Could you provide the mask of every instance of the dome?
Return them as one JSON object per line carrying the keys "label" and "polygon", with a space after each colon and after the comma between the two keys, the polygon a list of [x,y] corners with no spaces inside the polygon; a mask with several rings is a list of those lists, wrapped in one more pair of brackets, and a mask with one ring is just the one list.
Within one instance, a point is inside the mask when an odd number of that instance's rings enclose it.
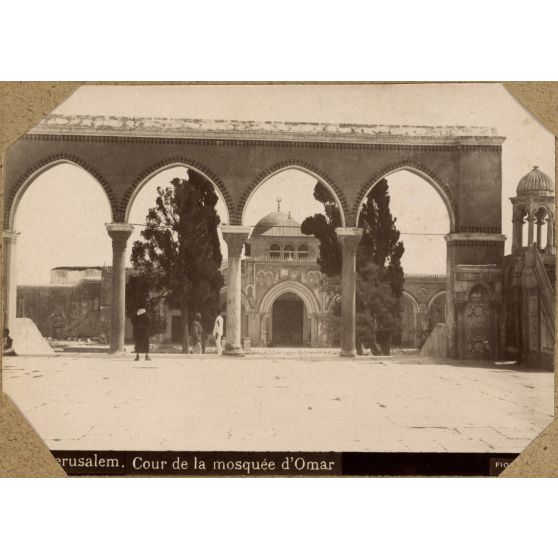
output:
{"label": "dome", "polygon": [[290,217],[290,213],[286,214],[280,211],[275,211],[262,218],[255,226],[253,231],[253,235],[264,236],[304,236],[300,229],[300,223]]}
{"label": "dome", "polygon": [[539,170],[538,166],[534,166],[530,172],[520,179],[517,189],[517,195],[522,197],[531,196],[554,196],[554,186],[551,178],[540,170]]}

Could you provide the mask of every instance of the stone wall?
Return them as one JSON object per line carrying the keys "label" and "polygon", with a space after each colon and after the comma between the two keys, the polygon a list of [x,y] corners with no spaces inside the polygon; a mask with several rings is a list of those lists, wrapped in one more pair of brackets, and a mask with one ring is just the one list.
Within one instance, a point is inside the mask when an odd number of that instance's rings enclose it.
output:
{"label": "stone wall", "polygon": [[101,320],[101,283],[97,280],[84,280],[75,285],[18,286],[17,291],[17,318],[30,318],[36,325],[43,336],[57,339],[78,338],[100,338],[102,333]]}

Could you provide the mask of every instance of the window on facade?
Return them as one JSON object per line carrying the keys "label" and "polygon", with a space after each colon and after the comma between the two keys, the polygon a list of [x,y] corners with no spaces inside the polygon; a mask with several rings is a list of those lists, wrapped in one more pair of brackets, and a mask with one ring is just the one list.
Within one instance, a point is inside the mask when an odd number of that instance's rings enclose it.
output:
{"label": "window on facade", "polygon": [[281,249],[279,245],[277,244],[271,244],[269,252],[270,258],[275,259],[280,259],[281,255]]}
{"label": "window on facade", "polygon": [[298,258],[301,259],[307,259],[308,257],[308,249],[307,245],[303,244],[298,247]]}
{"label": "window on facade", "polygon": [[284,249],[284,258],[287,259],[294,259],[295,252],[294,247],[293,245],[289,244],[287,244]]}

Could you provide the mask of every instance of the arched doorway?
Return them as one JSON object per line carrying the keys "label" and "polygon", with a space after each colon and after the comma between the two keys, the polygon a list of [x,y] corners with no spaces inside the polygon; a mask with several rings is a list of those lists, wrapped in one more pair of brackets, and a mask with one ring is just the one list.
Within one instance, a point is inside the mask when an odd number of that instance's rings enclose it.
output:
{"label": "arched doorway", "polygon": [[[9,217],[12,239],[9,257],[4,256],[4,277],[3,292],[5,319],[17,346],[18,327],[35,328],[44,336],[56,339],[77,338],[100,338],[107,335],[107,317],[102,306],[102,285],[105,267],[111,262],[111,248],[104,224],[112,220],[112,206],[106,187],[88,170],[72,160],[56,159],[34,172],[20,187],[12,205]],[[18,353],[24,354],[28,347],[19,346]],[[26,318],[25,323],[15,318]]]}
{"label": "arched doorway", "polygon": [[[279,283],[267,291],[260,303],[257,313],[259,317],[260,337],[259,341],[265,346],[315,346],[319,345],[318,332],[318,316],[320,309],[319,303],[313,292],[306,286],[297,281],[287,280]],[[290,334],[284,333],[287,327],[297,332]],[[275,335],[279,327],[279,336]],[[279,299],[279,305],[274,305]]]}
{"label": "arched doorway", "polygon": [[277,347],[301,347],[304,343],[304,332],[305,310],[303,301],[296,294],[288,292],[281,295],[274,301],[272,308],[272,330],[271,345]]}
{"label": "arched doorway", "polygon": [[428,312],[430,324],[434,326],[440,323],[446,323],[446,313],[447,291],[442,291],[433,296],[429,303],[428,308]]}
{"label": "arched doorway", "polygon": [[401,299],[401,316],[400,328],[394,334],[392,341],[392,345],[407,348],[415,347],[416,343],[416,338],[417,316],[419,312],[419,306],[416,300],[412,295],[405,291],[403,291]]}
{"label": "arched doorway", "polygon": [[[446,189],[425,172],[408,164],[403,164],[385,172],[381,178],[374,181],[364,197],[360,206],[361,209],[367,198],[382,179],[387,180],[390,212],[396,220],[396,226],[405,249],[401,262],[405,276],[411,280],[405,283],[407,289],[414,293],[415,297],[404,291],[400,300],[400,328],[393,333],[392,344],[404,347],[421,346],[431,330],[430,317],[437,323],[447,321],[439,316],[440,305],[437,300],[432,310],[435,316],[427,316],[427,305],[429,293],[433,290],[439,290],[442,285],[425,285],[424,296],[409,284],[418,280],[428,284],[430,278],[437,284],[439,277],[448,276],[447,246],[445,236],[455,229],[455,217],[453,207]],[[442,287],[447,290],[447,277]],[[416,200],[411,205],[408,200]],[[445,312],[445,303],[441,310]]]}

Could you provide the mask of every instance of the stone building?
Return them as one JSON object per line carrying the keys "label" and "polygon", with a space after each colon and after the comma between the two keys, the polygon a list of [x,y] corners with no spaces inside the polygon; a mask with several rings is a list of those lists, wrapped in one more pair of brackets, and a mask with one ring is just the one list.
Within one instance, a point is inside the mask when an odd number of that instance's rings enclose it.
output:
{"label": "stone building", "polygon": [[[277,342],[273,313],[276,298],[285,295],[276,308],[288,323],[296,320],[296,338],[279,337],[279,342],[322,344],[322,314],[328,307],[310,283],[312,268],[300,273],[300,280],[286,278],[298,272],[288,258],[268,263],[276,284],[267,288],[265,268],[261,288],[253,271],[260,263],[242,255],[253,228],[246,224],[246,208],[253,193],[271,176],[293,168],[313,176],[327,188],[340,209],[341,226],[336,230],[342,252],[341,343],[340,357],[356,356],[355,261],[362,230],[358,225],[359,207],[376,183],[401,169],[419,175],[437,191],[447,209],[451,231],[445,236],[447,252],[447,286],[445,327],[435,329],[447,356],[453,359],[494,359],[516,353],[522,361],[533,364],[549,360],[554,330],[554,204],[553,181],[536,168],[521,180],[514,203],[513,252],[505,257],[505,238],[502,232],[502,146],[505,140],[494,128],[461,126],[399,126],[375,124],[140,118],[51,114],[6,149],[3,171],[4,226],[3,231],[3,323],[8,327],[15,323],[18,309],[16,214],[24,194],[38,176],[59,164],[72,164],[82,168],[98,181],[110,205],[111,221],[104,226],[112,242],[111,293],[99,303],[99,320],[104,320],[110,305],[109,353],[117,354],[123,351],[126,332],[125,296],[126,276],[126,249],[134,227],[130,220],[131,208],[144,185],[161,171],[182,165],[210,181],[226,205],[220,230],[228,248],[227,283],[227,339],[223,353],[227,355],[243,355],[242,334],[260,343]],[[73,301],[68,285],[53,288],[71,299],[58,296],[56,315],[68,315],[69,330],[74,331],[76,309],[87,306]],[[281,258],[300,251],[293,243],[293,249],[280,248]],[[247,288],[251,283],[252,295],[243,291],[242,270]],[[28,313],[31,296],[29,292],[24,307]],[[50,331],[55,326],[49,309]]]}
{"label": "stone building", "polygon": [[17,289],[17,316],[32,319],[43,336],[55,339],[88,338],[108,339],[110,324],[110,312],[106,312],[107,305],[103,303],[103,290],[105,295],[110,292],[110,288],[102,289],[103,283],[107,288],[111,283],[104,280],[106,269],[98,266],[85,267],[66,266],[51,269],[50,283],[45,285],[20,285]]}
{"label": "stone building", "polygon": [[552,369],[554,361],[555,317],[554,309],[555,299],[555,274],[556,244],[554,232],[555,222],[555,195],[552,180],[535,166],[518,184],[516,197],[511,198],[513,209],[513,228],[512,253],[504,258],[502,278],[502,309],[501,346],[506,357],[516,359],[528,365]]}
{"label": "stone building", "polygon": [[[313,237],[304,235],[300,229],[300,224],[278,209],[260,220],[254,228],[247,246],[245,257],[241,262],[242,324],[242,338],[249,339],[252,346],[297,346],[320,347],[330,346],[327,323],[330,307],[334,302],[322,286],[324,277],[317,262],[319,251],[319,241]],[[447,275],[406,275],[401,305],[402,311],[401,331],[394,332],[392,341],[395,345],[407,347],[421,347],[434,325],[445,322],[447,283]]]}
{"label": "stone building", "polygon": [[268,214],[257,223],[253,230],[245,251],[245,257],[241,261],[242,337],[249,340],[253,346],[299,346],[316,347],[328,345],[327,328],[327,318],[329,307],[332,301],[322,286],[322,275],[317,261],[319,253],[319,241],[313,237],[304,235],[300,229],[300,224],[278,207],[277,211]]}
{"label": "stone building", "polygon": [[[393,345],[421,347],[428,337],[439,336],[430,346],[444,347],[453,330],[446,325],[448,290],[453,289],[455,325],[459,358],[480,359],[508,358],[535,367],[553,368],[555,317],[554,313],[556,245],[554,231],[554,186],[551,179],[536,167],[519,181],[516,197],[510,199],[513,206],[513,232],[512,253],[502,258],[502,264],[455,264],[451,286],[447,275],[406,275],[402,303],[402,326],[400,332],[394,332]],[[323,277],[318,266],[319,243],[315,238],[301,234],[300,223],[279,209],[260,220],[253,229],[240,263],[242,339],[249,339],[252,346],[328,346],[327,317],[332,301],[322,287]],[[112,299],[112,267],[54,267],[49,285],[20,285],[17,292],[17,316],[31,318],[44,336],[59,339],[81,337],[109,339]],[[167,331],[152,338],[157,343],[180,342],[181,321],[179,311],[162,308],[167,317]],[[131,324],[126,319],[125,338],[131,340]],[[222,272],[228,277],[226,261]],[[226,286],[221,294],[226,298]]]}
{"label": "stone building", "polygon": [[[95,339],[105,343],[110,337],[111,308],[112,304],[112,268],[108,266],[62,266],[51,269],[49,284],[36,285],[18,285],[17,290],[17,318],[31,318],[43,336],[54,339]],[[132,334],[131,322],[126,320],[126,338],[131,340]],[[128,278],[132,270],[128,268],[125,273]]]}
{"label": "stone building", "polygon": [[[208,178],[227,205],[220,230],[228,248],[227,339],[224,350],[225,355],[242,355],[242,307],[241,262],[244,245],[252,229],[246,223],[246,207],[253,193],[271,176],[288,169],[302,170],[322,182],[340,208],[340,226],[337,231],[342,253],[341,342],[340,357],[356,356],[355,290],[356,286],[355,261],[362,230],[358,226],[358,213],[364,199],[378,181],[400,170],[413,172],[425,180],[438,192],[448,211],[451,232],[446,237],[448,261],[448,289],[446,314],[448,357],[466,358],[460,347],[468,346],[467,327],[460,327],[460,304],[468,289],[475,288],[478,274],[485,265],[501,269],[505,239],[501,232],[502,182],[502,145],[505,139],[493,128],[461,126],[399,126],[367,123],[297,122],[140,118],[50,114],[8,148],[4,162],[3,296],[4,324],[9,327],[16,320],[17,300],[17,239],[21,231],[15,230],[16,216],[21,199],[36,178],[49,169],[60,164],[74,164],[89,172],[98,182],[110,203],[111,219],[104,227],[112,242],[112,297],[109,353],[118,354],[124,349],[126,319],[125,308],[126,250],[133,228],[129,215],[135,199],[146,183],[163,170],[181,165]],[[472,275],[458,267],[477,268]]]}
{"label": "stone building", "polygon": [[[323,277],[318,264],[319,240],[302,233],[298,221],[277,209],[260,220],[253,229],[241,263],[242,309],[241,313],[242,337],[256,347],[329,347],[327,320],[332,300],[322,287]],[[56,339],[81,338],[108,339],[110,332],[112,267],[74,267],[68,266],[51,269],[50,285],[18,286],[18,316],[32,319],[44,336]],[[406,277],[402,303],[402,326],[400,332],[394,332],[393,344],[408,347],[420,347],[435,324],[445,322],[446,275],[410,275]],[[151,338],[154,343],[181,343],[182,322],[179,310],[163,306],[160,311],[166,318],[166,331]],[[126,319],[125,338],[127,342],[132,342],[132,324]],[[223,304],[225,308],[226,286],[222,290]],[[227,278],[227,262],[221,268]],[[127,278],[134,272],[129,267],[126,271]]]}

